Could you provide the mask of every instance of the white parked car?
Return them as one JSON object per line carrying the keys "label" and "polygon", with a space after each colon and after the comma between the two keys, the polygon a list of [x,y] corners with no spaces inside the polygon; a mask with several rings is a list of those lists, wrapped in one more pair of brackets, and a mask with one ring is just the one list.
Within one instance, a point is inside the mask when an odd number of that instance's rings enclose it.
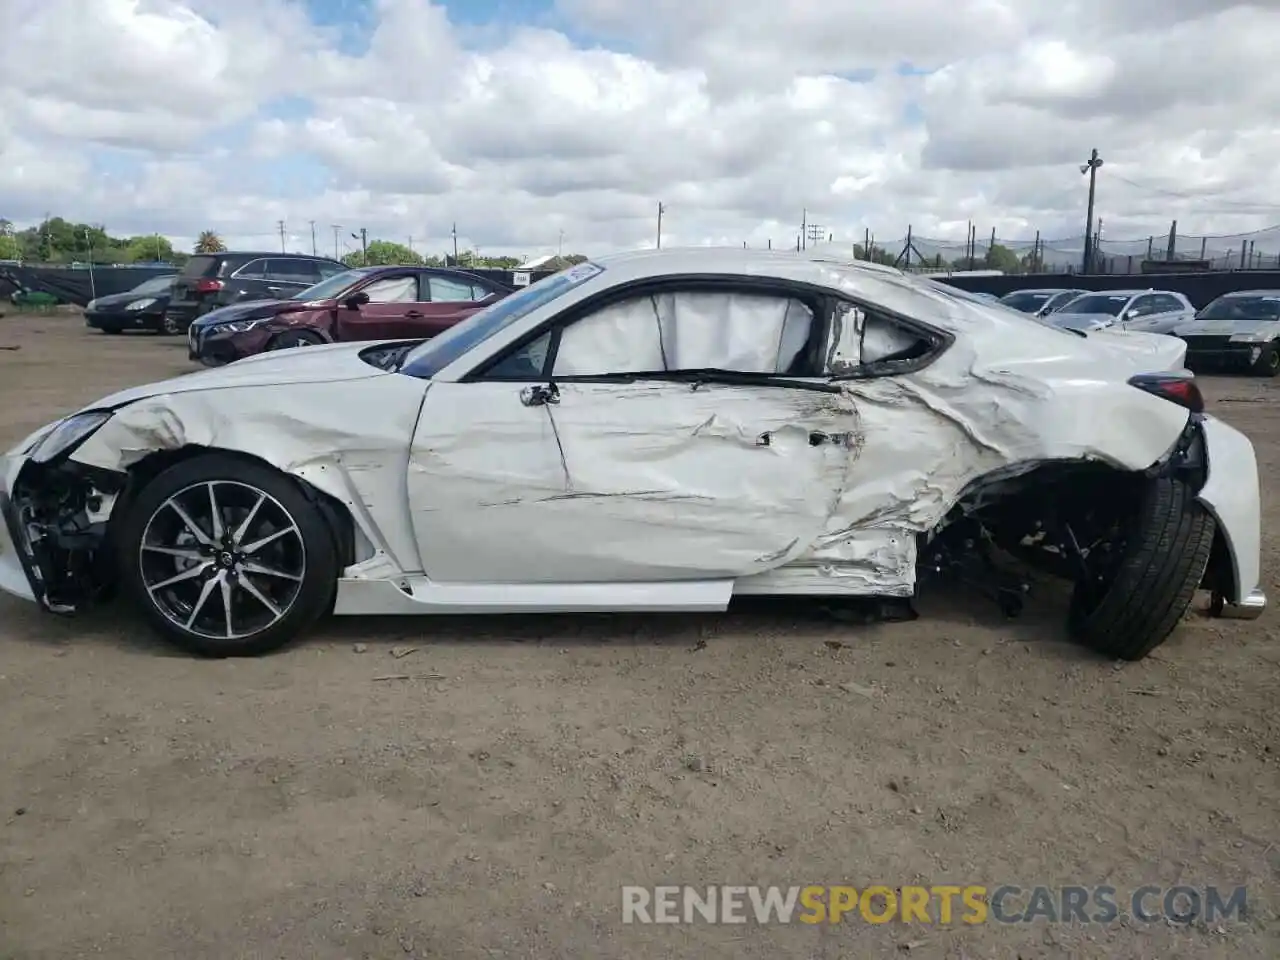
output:
{"label": "white parked car", "polygon": [[1183,294],[1171,291],[1145,290],[1117,290],[1082,294],[1064,305],[1051,315],[1055,325],[1083,331],[1093,331],[1114,327],[1121,330],[1148,333],[1168,334],[1195,316],[1195,308]]}
{"label": "white parked car", "polygon": [[1009,596],[1007,554],[1075,583],[1067,622],[1078,639],[1111,656],[1139,659],[1169,635],[1201,585],[1212,592],[1217,613],[1249,617],[1261,613],[1258,469],[1249,439],[1206,413],[1176,337],[1073,332],[894,269],[783,253],[698,249],[628,254],[576,266],[514,294],[425,343],[342,344],[270,354],[117,393],[35,433],[6,456],[0,495],[8,531],[0,545],[0,586],[56,612],[82,611],[118,583],[166,638],[190,651],[211,656],[261,653],[286,643],[323,615],[719,610],[745,594],[912,599],[924,577],[953,575]]}

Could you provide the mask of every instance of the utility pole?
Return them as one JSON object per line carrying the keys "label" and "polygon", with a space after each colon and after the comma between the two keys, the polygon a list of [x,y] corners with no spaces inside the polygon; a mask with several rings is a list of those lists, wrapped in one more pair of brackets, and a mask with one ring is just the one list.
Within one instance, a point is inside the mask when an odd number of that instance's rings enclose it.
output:
{"label": "utility pole", "polygon": [[659,201],[657,207],[657,227],[656,246],[660,250],[662,239],[662,222],[665,209],[663,202]]}
{"label": "utility pole", "polygon": [[360,232],[360,236],[362,249],[362,261],[364,265],[368,266],[367,243],[367,232],[366,228],[362,227]]}
{"label": "utility pole", "polygon": [[282,253],[286,252],[285,220],[278,220],[278,227],[280,238],[281,249]]}
{"label": "utility pole", "polygon": [[557,256],[558,259],[562,257],[563,253],[564,230],[562,228],[559,232]]}
{"label": "utility pole", "polygon": [[313,256],[317,255],[316,228],[316,222],[312,220],[309,222],[311,231],[312,251]]}
{"label": "utility pole", "polygon": [[802,211],[801,238],[801,250],[807,249],[807,208],[803,208]]}
{"label": "utility pole", "polygon": [[330,224],[334,232],[334,260],[340,260],[340,241],[339,236],[341,228],[341,224]]}
{"label": "utility pole", "polygon": [[415,254],[413,237],[411,234],[408,238],[408,247],[411,254]]}
{"label": "utility pole", "polygon": [[453,265],[458,266],[458,243],[456,221],[452,225],[451,233],[453,244]]}
{"label": "utility pole", "polygon": [[1096,171],[1103,165],[1103,161],[1095,147],[1087,163],[1080,167],[1081,173],[1089,175],[1089,187],[1084,249],[1082,263],[1082,272],[1086,273],[1090,271],[1094,256],[1093,238],[1096,185]]}

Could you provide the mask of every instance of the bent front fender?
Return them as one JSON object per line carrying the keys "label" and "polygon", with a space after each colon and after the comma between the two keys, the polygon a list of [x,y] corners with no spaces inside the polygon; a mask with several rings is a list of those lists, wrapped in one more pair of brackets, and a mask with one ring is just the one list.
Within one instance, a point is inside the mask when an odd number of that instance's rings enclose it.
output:
{"label": "bent front fender", "polygon": [[1266,605],[1260,590],[1261,568],[1261,504],[1259,474],[1254,446],[1246,436],[1224,422],[1205,414],[1201,422],[1207,465],[1207,478],[1198,495],[1199,502],[1214,516],[1227,549],[1232,574],[1230,587],[1224,592],[1224,600],[1233,604]]}

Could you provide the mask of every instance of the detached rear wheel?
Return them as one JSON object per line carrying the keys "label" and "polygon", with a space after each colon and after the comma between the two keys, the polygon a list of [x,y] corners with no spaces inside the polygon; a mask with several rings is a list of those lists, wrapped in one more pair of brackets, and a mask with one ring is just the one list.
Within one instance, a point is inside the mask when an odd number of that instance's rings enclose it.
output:
{"label": "detached rear wheel", "polygon": [[1125,660],[1140,660],[1165,641],[1185,614],[1207,568],[1216,529],[1215,519],[1196,501],[1193,491],[1181,481],[1163,477],[1151,480],[1143,492],[1137,514],[1129,524],[1120,556],[1110,569],[1076,584],[1070,606],[1069,629],[1080,641],[1103,654]]}
{"label": "detached rear wheel", "polygon": [[119,561],[125,587],[155,629],[171,643],[191,653],[208,657],[257,656],[284,646],[312,624],[329,608],[338,575],[334,542],[323,516],[295,481],[265,466],[222,454],[210,454],[174,465],[145,487],[127,515],[119,539]]}

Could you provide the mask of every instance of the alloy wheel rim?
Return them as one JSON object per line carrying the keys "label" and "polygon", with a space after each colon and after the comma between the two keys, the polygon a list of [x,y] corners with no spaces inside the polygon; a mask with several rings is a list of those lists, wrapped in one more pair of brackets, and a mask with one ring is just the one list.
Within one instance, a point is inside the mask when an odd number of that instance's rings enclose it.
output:
{"label": "alloy wheel rim", "polygon": [[144,528],[138,559],[142,581],[152,605],[173,625],[193,636],[226,641],[243,640],[269,629],[281,621],[297,601],[307,571],[305,544],[296,521],[278,500],[255,486],[237,481],[217,480],[196,483],[175,492],[156,508]]}

